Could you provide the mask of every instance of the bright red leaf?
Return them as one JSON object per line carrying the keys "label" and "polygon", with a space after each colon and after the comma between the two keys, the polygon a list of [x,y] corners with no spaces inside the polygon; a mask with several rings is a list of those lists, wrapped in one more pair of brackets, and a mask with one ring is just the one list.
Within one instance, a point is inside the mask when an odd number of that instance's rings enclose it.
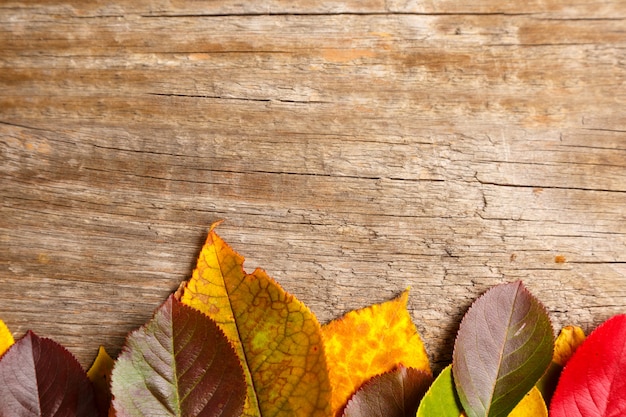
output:
{"label": "bright red leaf", "polygon": [[60,345],[49,339],[40,337],[29,331],[25,336],[16,342],[5,354],[0,361],[0,417],[56,417],[60,416],[93,417],[98,415],[95,402],[93,388],[85,372],[72,354]]}
{"label": "bright red leaf", "polygon": [[578,349],[564,368],[550,406],[550,417],[562,417],[594,416],[601,417],[620,417],[626,415],[626,314],[622,314],[608,320],[596,329]]}

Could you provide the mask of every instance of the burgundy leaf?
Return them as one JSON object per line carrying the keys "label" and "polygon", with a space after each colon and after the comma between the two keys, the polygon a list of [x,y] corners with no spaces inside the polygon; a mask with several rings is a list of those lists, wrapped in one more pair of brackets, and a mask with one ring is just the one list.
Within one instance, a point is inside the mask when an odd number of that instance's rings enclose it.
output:
{"label": "burgundy leaf", "polygon": [[223,417],[240,416],[243,407],[246,390],[244,375],[236,353],[215,322],[200,312],[177,301],[171,296],[157,310],[153,318],[146,325],[130,334],[113,370],[112,381],[113,404],[118,417],[158,417],[162,416],[209,417]]}
{"label": "burgundy leaf", "polygon": [[591,333],[570,359],[562,372],[550,406],[550,416],[561,417],[595,416],[600,417],[620,417],[626,415],[626,313],[609,319]]}
{"label": "burgundy leaf", "polygon": [[452,368],[455,385],[465,412],[470,417],[506,417],[515,406],[534,385],[544,372],[552,359],[554,340],[552,327],[545,309],[526,289],[520,281],[496,286],[489,290],[473,304],[463,319],[455,343]]}
{"label": "burgundy leaf", "polygon": [[72,354],[60,345],[49,339],[39,337],[31,331],[15,343],[0,360],[0,417],[93,417],[98,415],[94,398],[93,388],[85,372]]}
{"label": "burgundy leaf", "polygon": [[432,377],[429,373],[413,368],[408,368],[400,366],[394,370],[374,377],[359,388],[349,401],[344,410],[343,417],[415,417],[419,403],[426,392],[432,381]]}

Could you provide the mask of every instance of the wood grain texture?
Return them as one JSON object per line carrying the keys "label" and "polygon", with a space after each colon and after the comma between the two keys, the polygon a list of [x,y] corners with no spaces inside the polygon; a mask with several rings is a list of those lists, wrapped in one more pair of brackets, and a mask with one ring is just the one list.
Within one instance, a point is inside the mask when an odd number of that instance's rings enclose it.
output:
{"label": "wood grain texture", "polygon": [[261,267],[307,304],[325,322],[353,308],[387,300],[411,285],[409,306],[437,370],[450,361],[452,344],[461,316],[469,304],[492,284],[520,279],[547,305],[556,328],[575,323],[589,330],[608,317],[626,310],[626,3],[560,0],[516,2],[396,1],[261,2],[191,1],[62,2],[60,1],[1,2],[0,8],[0,316],[18,337],[29,329],[65,344],[85,366],[95,357],[99,343],[116,355],[127,333],[147,320],[159,303],[189,275],[211,222],[226,219],[217,232],[247,259],[247,268]]}

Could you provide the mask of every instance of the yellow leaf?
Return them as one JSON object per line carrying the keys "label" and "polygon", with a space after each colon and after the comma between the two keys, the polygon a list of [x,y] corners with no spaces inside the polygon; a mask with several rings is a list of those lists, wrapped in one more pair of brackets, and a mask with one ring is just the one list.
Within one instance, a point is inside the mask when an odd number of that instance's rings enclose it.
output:
{"label": "yellow leaf", "polygon": [[87,373],[88,378],[93,384],[98,408],[102,415],[106,415],[110,407],[111,396],[110,387],[111,373],[114,365],[114,361],[108,354],[103,346],[100,346],[97,356]]}
{"label": "yellow leaf", "polygon": [[331,408],[334,415],[338,415],[348,400],[361,385],[372,377],[388,371],[400,364],[430,373],[429,361],[424,346],[407,309],[408,290],[393,300],[348,313],[343,317],[333,321],[322,327],[332,390]]}
{"label": "yellow leaf", "polygon": [[[525,396],[509,414],[508,417],[548,417],[548,411],[544,400],[539,390],[534,386],[529,393]],[[462,412],[459,417],[467,417],[466,412]]]}
{"label": "yellow leaf", "polygon": [[5,323],[0,319],[0,356],[11,346],[14,344],[14,339],[11,333]]}
{"label": "yellow leaf", "polygon": [[555,342],[555,347],[553,361],[554,362],[561,366],[565,366],[565,365],[576,350],[585,340],[585,336],[584,332],[580,327],[574,326],[566,326],[561,331]]}
{"label": "yellow leaf", "polygon": [[544,400],[539,390],[534,386],[529,393],[523,398],[511,412],[508,417],[548,417],[548,411]]}
{"label": "yellow leaf", "polygon": [[248,385],[248,396],[244,409],[244,416],[283,417],[326,417],[330,415],[330,387],[322,340],[320,325],[309,309],[292,295],[287,293],[263,271],[258,269],[250,275],[243,270],[244,258],[235,252],[214,231],[217,223],[212,226],[192,276],[184,290],[181,299],[183,303],[202,311],[218,323],[235,348],[242,362]]}

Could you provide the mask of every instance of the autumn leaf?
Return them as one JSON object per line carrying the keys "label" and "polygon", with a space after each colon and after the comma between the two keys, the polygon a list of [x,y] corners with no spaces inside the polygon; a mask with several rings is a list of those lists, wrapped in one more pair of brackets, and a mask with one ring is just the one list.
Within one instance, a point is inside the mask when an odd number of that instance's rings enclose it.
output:
{"label": "autumn leaf", "polygon": [[621,314],[613,317],[602,324],[583,342],[570,359],[563,370],[550,405],[550,417],[574,417],[583,416],[616,417],[626,415],[626,314]]}
{"label": "autumn leaf", "polygon": [[408,291],[404,291],[400,296],[393,300],[350,312],[341,318],[333,321],[322,327],[331,383],[333,388],[331,404],[333,415],[339,415],[348,400],[360,386],[374,376],[390,371],[399,364],[431,373],[428,359],[424,346],[407,309]]}
{"label": "autumn leaf", "polygon": [[417,413],[417,417],[459,417],[462,412],[462,407],[457,395],[452,376],[452,365],[448,365],[438,376],[428,390],[419,405]]}
{"label": "autumn leaf", "polygon": [[496,286],[489,290],[474,303],[462,320],[455,344],[453,355],[453,376],[457,392],[466,414],[470,417],[496,417],[508,415],[514,407],[536,383],[550,363],[553,352],[553,332],[550,320],[544,308],[526,289],[520,281]]}
{"label": "autumn leaf", "polygon": [[234,417],[240,415],[245,397],[245,380],[235,352],[225,336],[214,322],[200,312],[186,306],[170,296],[157,310],[153,318],[141,328],[131,333],[113,369],[112,382],[113,406],[118,417],[205,416]]}
{"label": "autumn leaf", "polygon": [[85,417],[93,417],[98,415],[94,398],[93,388],[84,371],[73,355],[60,345],[50,339],[38,337],[35,333],[29,331],[10,348],[0,360],[0,416],[5,417],[37,416],[46,417],[66,416]]}
{"label": "autumn leaf", "polygon": [[552,361],[549,367],[536,385],[540,391],[546,403],[550,403],[559,378],[563,368],[578,347],[584,342],[585,338],[584,332],[580,327],[574,326],[566,326],[561,331],[555,342],[555,346]]}
{"label": "autumn leaf", "polygon": [[211,228],[206,242],[199,256],[197,266],[182,295],[182,302],[201,311],[216,321],[235,347],[245,372],[248,389],[247,401],[244,410],[244,416],[283,417],[327,417],[330,413],[330,387],[319,322],[309,309],[292,295],[286,292],[262,270],[258,269],[249,275],[243,269],[244,258],[235,252],[214,232],[215,224]]}
{"label": "autumn leaf", "polygon": [[348,402],[343,413],[343,417],[415,417],[418,405],[421,399],[432,381],[432,376],[427,372],[413,368],[407,368],[401,365],[395,369],[374,377],[361,386]]}
{"label": "autumn leaf", "polygon": [[[417,417],[457,417],[464,416],[462,406],[458,398],[452,377],[452,365],[449,365],[442,371],[431,386],[418,407]],[[547,408],[539,390],[534,386],[514,408],[507,417],[548,417]]]}
{"label": "autumn leaf", "polygon": [[544,400],[541,393],[537,387],[533,387],[530,392],[526,394],[523,398],[515,407],[507,417],[548,417],[548,411]]}
{"label": "autumn leaf", "polygon": [[87,376],[94,386],[96,403],[101,416],[107,416],[109,411],[111,399],[110,385],[111,379],[111,375],[114,364],[113,360],[108,354],[103,346],[100,346],[97,356],[90,368],[87,372]]}
{"label": "autumn leaf", "polygon": [[552,361],[564,367],[571,358],[575,352],[582,344],[586,339],[584,332],[580,327],[574,326],[566,326],[561,331],[555,342],[555,347]]}
{"label": "autumn leaf", "polygon": [[11,333],[5,323],[0,319],[0,358],[6,350],[14,344],[14,339]]}

